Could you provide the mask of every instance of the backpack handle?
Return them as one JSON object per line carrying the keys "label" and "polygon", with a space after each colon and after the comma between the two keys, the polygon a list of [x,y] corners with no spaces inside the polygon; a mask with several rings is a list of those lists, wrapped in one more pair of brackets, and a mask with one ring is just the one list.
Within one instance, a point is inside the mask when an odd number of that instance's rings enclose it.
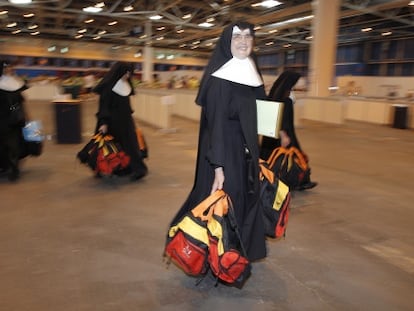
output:
{"label": "backpack handle", "polygon": [[[228,201],[226,200],[221,200],[226,197],[227,197],[227,194],[222,190],[218,190],[213,193],[191,210],[192,213],[194,217],[198,217],[203,221],[207,221],[211,218],[214,211],[213,205],[214,205],[220,201]],[[222,210],[226,210],[225,206],[221,206]],[[225,204],[223,203],[225,202],[221,203],[219,204]],[[208,211],[207,213],[206,215],[206,211]]]}

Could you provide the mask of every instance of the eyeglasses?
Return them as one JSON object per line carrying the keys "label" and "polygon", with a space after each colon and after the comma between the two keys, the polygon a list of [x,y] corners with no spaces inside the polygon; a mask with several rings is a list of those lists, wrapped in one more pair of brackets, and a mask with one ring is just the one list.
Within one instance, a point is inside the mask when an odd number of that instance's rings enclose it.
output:
{"label": "eyeglasses", "polygon": [[244,34],[246,35],[238,34],[233,34],[232,37],[233,40],[240,41],[243,39],[247,41],[249,41],[253,40],[253,36],[250,34]]}

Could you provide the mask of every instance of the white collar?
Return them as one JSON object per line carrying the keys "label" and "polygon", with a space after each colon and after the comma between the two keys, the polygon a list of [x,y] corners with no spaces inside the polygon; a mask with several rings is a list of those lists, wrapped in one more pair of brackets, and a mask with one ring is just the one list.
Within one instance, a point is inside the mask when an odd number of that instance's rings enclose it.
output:
{"label": "white collar", "polygon": [[237,83],[246,85],[254,87],[257,87],[263,84],[262,78],[260,76],[253,61],[249,57],[244,59],[238,59],[234,57],[226,63],[219,69],[212,74],[214,76],[219,78]]}
{"label": "white collar", "polygon": [[128,96],[131,94],[132,88],[131,90],[131,86],[128,82],[123,80],[124,79],[119,79],[116,83],[112,89],[112,91],[116,93],[121,96]]}
{"label": "white collar", "polygon": [[0,89],[7,91],[15,91],[23,87],[24,85],[24,81],[21,79],[15,76],[7,75],[2,75],[0,78]]}

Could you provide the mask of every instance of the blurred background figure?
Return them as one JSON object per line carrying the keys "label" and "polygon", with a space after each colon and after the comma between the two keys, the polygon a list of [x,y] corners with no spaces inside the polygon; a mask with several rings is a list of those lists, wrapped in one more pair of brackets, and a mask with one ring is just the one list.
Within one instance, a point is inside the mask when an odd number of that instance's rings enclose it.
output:
{"label": "blurred background figure", "polygon": [[133,71],[133,64],[125,62],[116,62],[93,90],[99,95],[99,108],[97,114],[97,122],[96,131],[109,134],[113,136],[117,143],[119,143],[124,151],[130,156],[131,160],[130,164],[131,174],[130,179],[133,181],[138,180],[145,176],[148,172],[147,167],[143,161],[144,157],[139,148],[135,123],[132,115],[133,111],[130,104],[130,96],[135,94],[131,79]]}
{"label": "blurred background figure", "polygon": [[[268,100],[280,102],[283,102],[283,110],[281,130],[279,134],[280,138],[278,139],[263,136],[260,149],[260,157],[265,160],[267,160],[273,151],[275,149],[279,147],[289,148],[290,147],[296,147],[304,156],[308,163],[308,158],[302,149],[296,135],[294,123],[294,106],[295,98],[292,90],[297,83],[300,77],[300,74],[292,71],[284,71],[276,80],[272,86],[268,96]],[[317,182],[311,182],[309,174],[300,186],[298,190],[310,189],[316,186]]]}
{"label": "blurred background figure", "polygon": [[22,128],[25,126],[26,118],[24,107],[24,99],[22,92],[27,89],[25,81],[16,76],[13,67],[5,61],[0,61],[0,170],[4,172],[8,172],[8,179],[15,182],[20,176],[19,161],[24,153],[24,141],[22,132]]}

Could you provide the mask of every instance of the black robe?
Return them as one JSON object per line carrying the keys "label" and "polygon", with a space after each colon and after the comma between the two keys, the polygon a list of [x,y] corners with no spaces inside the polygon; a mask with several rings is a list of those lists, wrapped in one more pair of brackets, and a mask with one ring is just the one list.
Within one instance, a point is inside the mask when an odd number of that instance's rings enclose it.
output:
{"label": "black robe", "polygon": [[133,111],[130,105],[130,95],[122,96],[108,88],[100,93],[99,105],[99,109],[96,115],[98,120],[96,130],[103,124],[107,124],[108,128],[108,134],[113,136],[117,143],[119,143],[124,151],[131,157],[130,170],[134,172],[146,170],[146,166],[143,162],[143,156],[139,150],[135,124],[132,115]]}
{"label": "black robe", "polygon": [[[292,100],[289,96],[293,87],[295,86],[300,77],[300,74],[289,70],[283,72],[276,80],[273,84],[267,99],[284,103],[283,109],[281,129],[290,137],[290,145],[301,150],[300,145],[295,132],[294,121],[294,104]],[[260,149],[260,158],[267,160],[274,149],[281,146],[281,140],[269,137],[263,137]]]}
{"label": "black robe", "polygon": [[10,168],[15,171],[19,171],[19,160],[27,156],[22,130],[25,125],[25,117],[18,123],[14,124],[10,124],[10,106],[18,102],[24,114],[24,99],[22,92],[28,88],[24,85],[16,90],[12,91],[0,89],[0,169],[5,170]]}
{"label": "black robe", "polygon": [[[215,175],[214,168],[223,167],[225,179],[223,189],[230,197],[233,203],[238,224],[244,246],[251,261],[266,257],[265,236],[262,215],[258,207],[259,189],[258,147],[257,126],[256,98],[264,98],[263,86],[256,88],[213,77],[208,81],[205,103],[202,108],[199,133],[198,154],[197,158],[195,182],[192,190],[186,201],[173,219],[172,224],[177,223],[185,213],[189,211],[210,194]],[[246,154],[246,147],[250,154]]]}

